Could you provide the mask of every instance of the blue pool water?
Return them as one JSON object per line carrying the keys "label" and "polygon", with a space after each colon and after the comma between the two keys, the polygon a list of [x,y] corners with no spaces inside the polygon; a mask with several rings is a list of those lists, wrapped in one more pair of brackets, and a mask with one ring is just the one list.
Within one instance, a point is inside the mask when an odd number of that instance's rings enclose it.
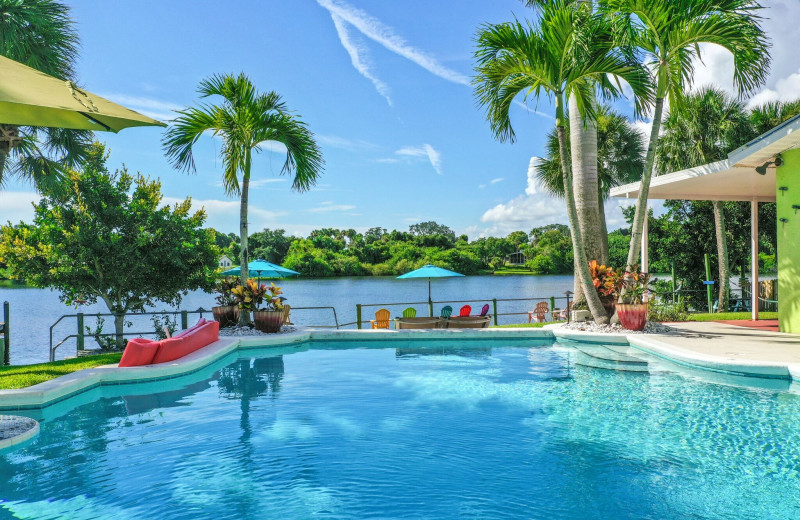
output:
{"label": "blue pool water", "polygon": [[40,436],[21,447],[0,453],[0,518],[70,519],[383,518],[655,518],[800,518],[800,400],[784,382],[733,380],[719,375],[709,379],[631,352],[526,341],[446,343],[319,343],[295,349],[241,351],[204,371],[176,380],[140,385],[106,386],[29,415],[42,420]]}

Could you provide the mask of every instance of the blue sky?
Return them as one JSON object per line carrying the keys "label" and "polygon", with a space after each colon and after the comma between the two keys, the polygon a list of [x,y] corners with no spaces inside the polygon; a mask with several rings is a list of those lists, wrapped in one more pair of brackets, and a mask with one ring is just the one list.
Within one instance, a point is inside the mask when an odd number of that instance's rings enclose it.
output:
{"label": "blue sky", "polygon": [[[261,90],[275,90],[306,121],[323,148],[327,167],[317,187],[304,194],[290,192],[288,178],[279,174],[285,157],[278,148],[267,147],[254,163],[250,229],[279,228],[302,235],[318,227],[407,229],[410,224],[433,219],[473,238],[487,234],[504,235],[513,230],[566,221],[562,202],[544,196],[528,178],[530,158],[543,153],[544,136],[553,123],[548,101],[513,107],[512,119],[519,139],[514,145],[495,142],[474,100],[471,87],[473,39],[478,26],[532,15],[518,0],[486,0],[380,2],[363,0],[319,0],[210,2],[184,1],[101,2],[78,0],[69,2],[83,43],[78,68],[79,80],[88,90],[165,121],[174,109],[197,102],[196,85],[209,74],[246,72]],[[238,201],[223,195],[218,141],[204,137],[196,148],[197,175],[188,175],[171,168],[161,150],[162,128],[133,128],[117,134],[96,134],[111,147],[110,167],[122,166],[161,179],[167,201],[190,196],[209,213],[208,224],[224,232],[238,231]],[[773,75],[758,99],[790,98],[800,95],[800,59],[790,51],[800,35],[795,22],[800,13],[796,0],[771,0],[765,23],[777,39]],[[36,198],[29,185],[11,183],[0,197],[0,221],[31,218],[30,201]],[[724,52],[711,47],[697,73],[698,84],[713,82],[730,89],[732,62]],[[622,224],[617,201],[609,205],[609,228]],[[629,103],[623,99],[616,106],[629,112]]]}

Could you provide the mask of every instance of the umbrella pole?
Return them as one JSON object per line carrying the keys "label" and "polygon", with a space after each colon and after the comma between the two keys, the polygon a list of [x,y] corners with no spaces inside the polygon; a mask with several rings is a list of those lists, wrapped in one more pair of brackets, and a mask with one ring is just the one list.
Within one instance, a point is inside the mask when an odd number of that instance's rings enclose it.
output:
{"label": "umbrella pole", "polygon": [[429,300],[428,304],[429,310],[429,317],[433,317],[433,306],[431,296],[431,279],[429,276],[428,280],[429,290]]}

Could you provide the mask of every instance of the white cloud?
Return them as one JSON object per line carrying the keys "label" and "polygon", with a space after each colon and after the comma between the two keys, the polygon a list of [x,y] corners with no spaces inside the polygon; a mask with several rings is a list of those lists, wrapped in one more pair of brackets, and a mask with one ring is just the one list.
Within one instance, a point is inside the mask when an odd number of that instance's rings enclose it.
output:
{"label": "white cloud", "polygon": [[798,71],[785,78],[778,79],[775,83],[774,88],[766,88],[751,98],[748,104],[748,108],[759,106],[767,102],[780,101],[791,101],[800,98],[800,68]]}
{"label": "white cloud", "polygon": [[389,50],[413,62],[437,76],[452,82],[468,86],[471,84],[468,77],[444,66],[435,59],[424,52],[410,45],[390,27],[365,12],[339,0],[317,0],[319,5],[353,26],[364,35]]}
{"label": "white cloud", "polygon": [[503,177],[499,177],[501,178],[496,178],[491,180],[490,183],[491,184],[496,184],[505,180]]}
{"label": "white cloud", "polygon": [[[207,215],[206,226],[225,232],[238,231],[240,214],[240,202],[236,200],[202,199],[192,199],[192,209],[197,210],[204,207]],[[281,223],[279,219],[290,214],[284,211],[273,211],[262,209],[256,203],[250,202],[248,209],[248,221],[250,230],[256,230],[268,227],[285,227],[286,225]],[[163,204],[169,204],[182,203],[184,198],[164,197]]]}
{"label": "white cloud", "polygon": [[441,162],[441,154],[429,144],[425,143],[420,146],[410,146],[404,147],[396,151],[395,154],[410,157],[427,157],[430,163],[438,174],[442,175]]}
{"label": "white cloud", "polygon": [[41,199],[40,195],[34,192],[8,191],[0,191],[0,224],[4,224],[9,221],[15,224],[21,221],[28,223],[32,223],[34,212],[32,204],[37,202]]}
{"label": "white cloud", "polygon": [[527,183],[525,193],[527,195],[532,196],[537,194],[537,188],[536,190],[537,181],[536,177],[537,167],[538,162],[541,161],[541,158],[535,156],[530,159],[528,168],[527,173]]}
{"label": "white cloud", "polygon": [[478,186],[480,190],[481,189],[485,189],[487,185],[486,184],[482,184]]}
{"label": "white cloud", "polygon": [[347,25],[341,17],[331,11],[331,16],[333,20],[340,42],[350,56],[353,67],[362,75],[371,81],[380,95],[384,97],[390,106],[393,104],[390,95],[390,88],[382,81],[371,72],[367,48],[360,42],[353,39],[348,30]]}
{"label": "white cloud", "polygon": [[262,149],[272,153],[278,153],[276,154],[286,155],[288,150],[284,144],[276,141],[265,141],[259,144]]}
{"label": "white cloud", "polygon": [[318,207],[307,209],[306,211],[314,213],[327,212],[340,212],[351,211],[357,207],[353,205],[341,204],[335,204],[331,201],[321,202]]}
{"label": "white cloud", "polygon": [[363,140],[352,140],[338,136],[321,134],[316,134],[315,138],[318,143],[335,148],[349,150],[377,148],[377,145]]}
{"label": "white cloud", "polygon": [[399,162],[399,159],[395,158],[380,158],[375,160],[377,161],[375,162],[382,163],[395,163]]}
{"label": "white cloud", "polygon": [[101,96],[149,117],[165,122],[172,121],[176,116],[175,111],[185,108],[179,105],[151,98],[118,93],[102,93]]}

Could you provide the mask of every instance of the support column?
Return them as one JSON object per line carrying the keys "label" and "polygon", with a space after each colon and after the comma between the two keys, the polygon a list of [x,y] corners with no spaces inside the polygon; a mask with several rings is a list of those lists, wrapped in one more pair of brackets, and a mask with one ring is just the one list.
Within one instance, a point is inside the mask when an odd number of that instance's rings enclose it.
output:
{"label": "support column", "polygon": [[648,209],[646,206],[645,211],[645,218],[643,227],[641,247],[641,261],[640,272],[649,273],[649,216]]}
{"label": "support column", "polygon": [[759,314],[758,310],[759,304],[759,257],[758,228],[759,224],[758,217],[758,200],[754,198],[751,202],[751,312],[752,314],[751,319],[755,321],[759,319]]}

